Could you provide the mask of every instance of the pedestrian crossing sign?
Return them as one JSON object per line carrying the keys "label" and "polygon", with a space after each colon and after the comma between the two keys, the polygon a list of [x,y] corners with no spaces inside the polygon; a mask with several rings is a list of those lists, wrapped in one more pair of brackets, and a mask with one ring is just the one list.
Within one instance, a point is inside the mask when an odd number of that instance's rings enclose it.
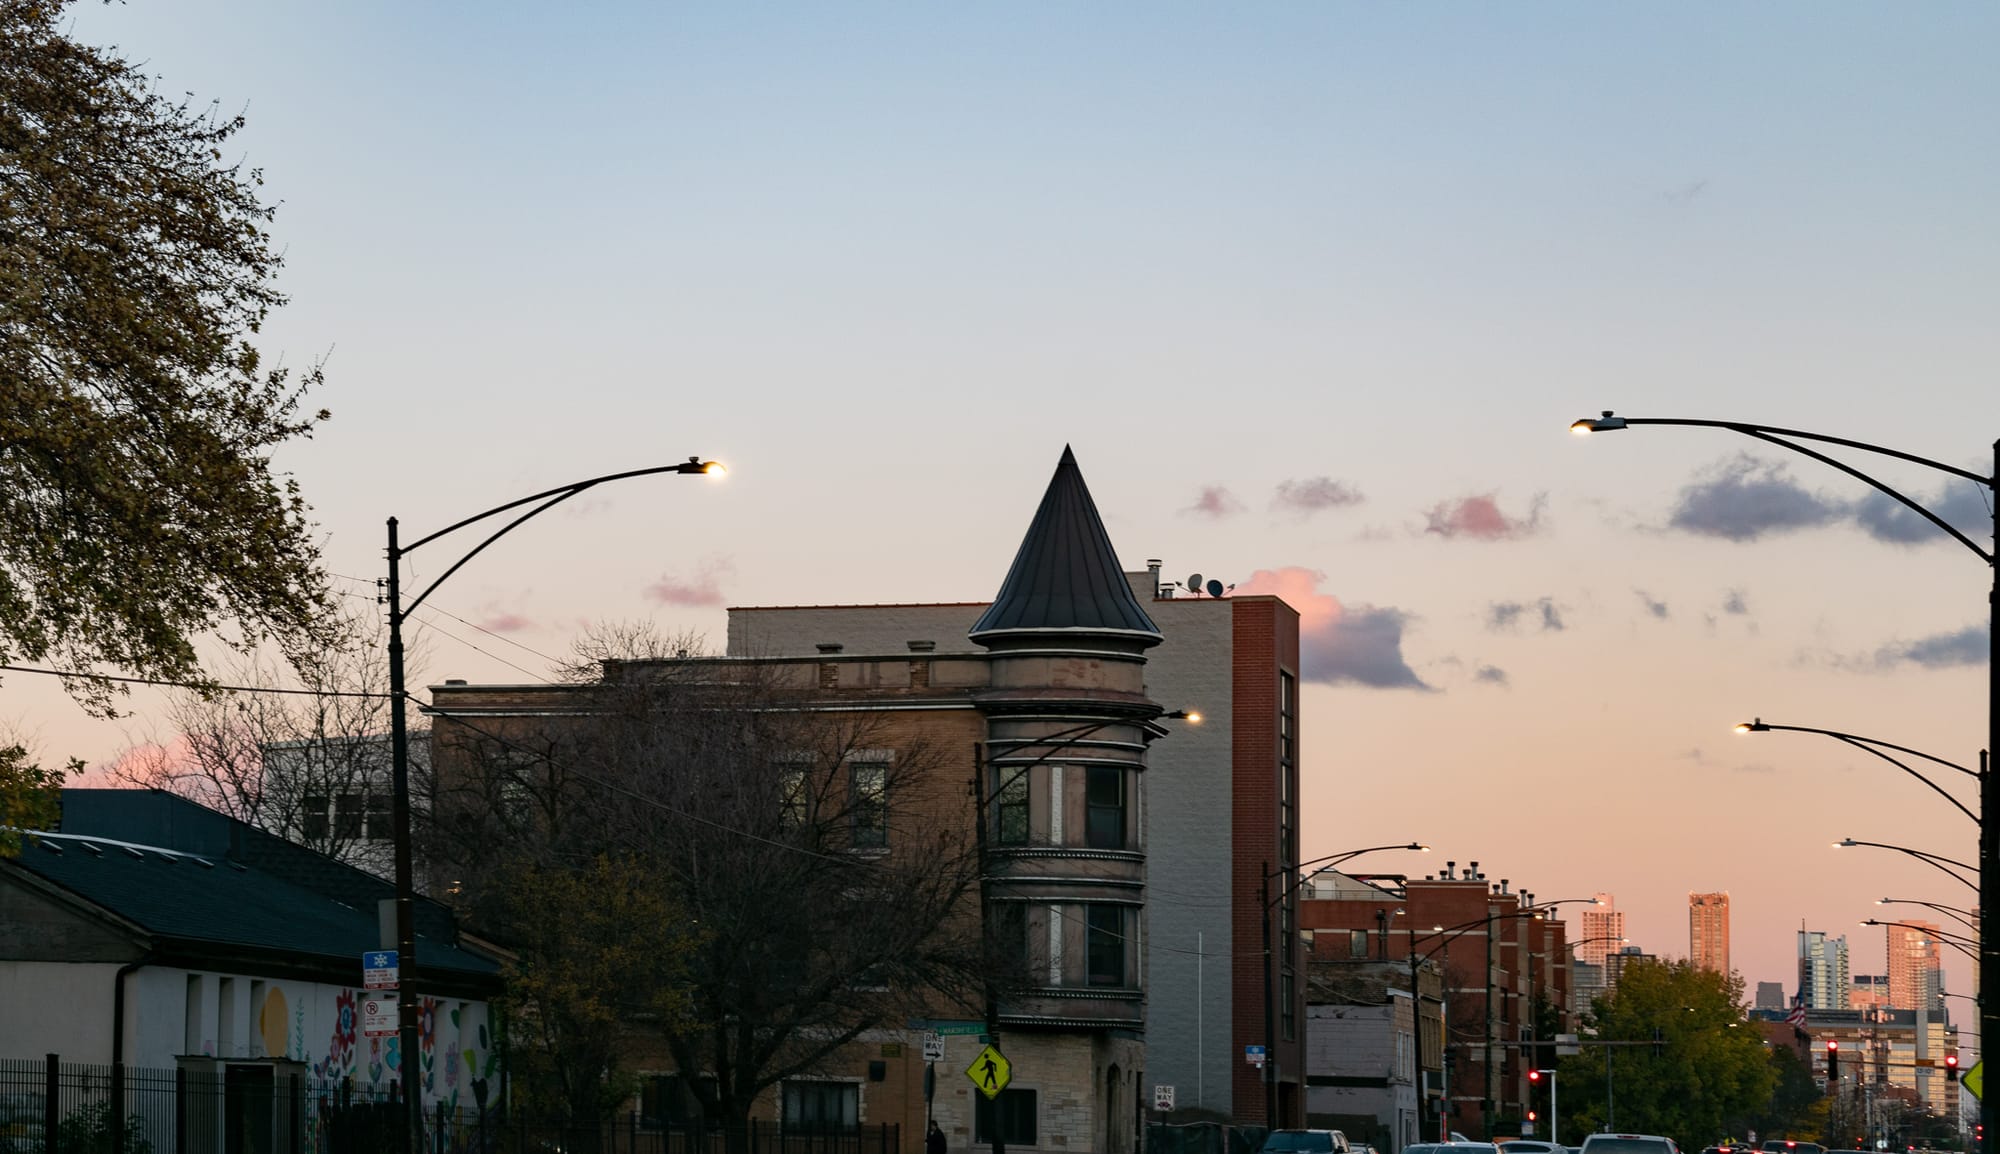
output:
{"label": "pedestrian crossing sign", "polygon": [[987,1044],[964,1072],[976,1088],[990,1100],[996,1099],[1011,1081],[1011,1064],[994,1044]]}
{"label": "pedestrian crossing sign", "polygon": [[1960,1079],[1963,1086],[1977,1099],[1983,1099],[1983,1057],[1963,1074]]}

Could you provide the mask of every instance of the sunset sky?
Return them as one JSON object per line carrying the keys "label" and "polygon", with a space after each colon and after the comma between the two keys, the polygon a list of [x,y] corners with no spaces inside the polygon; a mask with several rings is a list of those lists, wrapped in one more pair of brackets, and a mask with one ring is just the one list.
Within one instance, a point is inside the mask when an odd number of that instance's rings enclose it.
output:
{"label": "sunset sky", "polygon": [[[1072,444],[1124,561],[1285,595],[1305,617],[1305,854],[1407,837],[1549,899],[1614,892],[1635,945],[1684,955],[1688,891],[1730,891],[1737,968],[1791,989],[1797,927],[1849,934],[1856,973],[1883,972],[1883,931],[1858,927],[1882,895],[1970,905],[1971,893],[1900,854],[1828,847],[1844,835],[1972,857],[1972,825],[1917,783],[1826,738],[1729,732],[1744,718],[1852,730],[1973,763],[1984,736],[1986,565],[1831,470],[1723,432],[1651,429],[1572,438],[1569,421],[1593,413],[1750,420],[1860,438],[1990,472],[2000,343],[1999,9],[1985,3],[1025,5],[425,4],[133,0],[74,8],[76,35],[142,60],[166,90],[248,113],[241,157],[264,170],[293,301],[266,330],[268,354],[326,363],[329,425],[281,456],[317,510],[330,565],[353,595],[371,598],[389,514],[416,536],[486,507],[578,478],[700,455],[729,462],[730,478],[628,481],[522,529],[444,585],[427,613],[431,679],[540,680],[585,623],[646,617],[721,639],[724,605],[976,600],[992,596],[1065,443]],[[120,724],[91,723],[42,678],[7,676],[0,711],[57,756],[104,760],[165,731],[153,695]],[[1987,539],[1986,494],[1901,465],[1879,471]],[[420,579],[458,557],[443,543],[411,557]],[[1954,956],[1947,988],[1969,993],[1969,968]]]}

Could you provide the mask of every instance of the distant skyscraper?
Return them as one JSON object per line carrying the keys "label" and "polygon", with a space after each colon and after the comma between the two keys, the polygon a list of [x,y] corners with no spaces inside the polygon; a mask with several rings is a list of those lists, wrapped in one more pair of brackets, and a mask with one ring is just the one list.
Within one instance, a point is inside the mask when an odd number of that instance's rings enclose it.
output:
{"label": "distant skyscraper", "polygon": [[1690,961],[1697,967],[1725,975],[1730,973],[1729,897],[1726,893],[1689,893]]}
{"label": "distant skyscraper", "polygon": [[1756,985],[1754,1008],[1758,1010],[1781,1011],[1786,1008],[1784,989],[1782,982],[1760,982]]}
{"label": "distant skyscraper", "polygon": [[1939,926],[1931,923],[1910,920],[1886,927],[1888,970],[1888,1003],[1892,1008],[1913,1010],[1924,1006],[1933,1015],[1942,1015],[1942,977]]}
{"label": "distant skyscraper", "polygon": [[1808,1008],[1816,1010],[1843,1010],[1849,1008],[1850,978],[1848,944],[1845,937],[1828,937],[1824,932],[1800,930],[1798,934],[1798,961],[1799,989]]}
{"label": "distant skyscraper", "polygon": [[1580,912],[1580,937],[1576,955],[1578,959],[1602,967],[1607,955],[1619,952],[1625,933],[1624,913],[1615,909],[1613,895],[1599,892],[1596,896],[1598,905],[1586,907]]}
{"label": "distant skyscraper", "polygon": [[1848,1009],[1865,1010],[1876,1008],[1886,1008],[1890,1006],[1888,975],[1876,975],[1860,974],[1851,976],[1849,1003]]}

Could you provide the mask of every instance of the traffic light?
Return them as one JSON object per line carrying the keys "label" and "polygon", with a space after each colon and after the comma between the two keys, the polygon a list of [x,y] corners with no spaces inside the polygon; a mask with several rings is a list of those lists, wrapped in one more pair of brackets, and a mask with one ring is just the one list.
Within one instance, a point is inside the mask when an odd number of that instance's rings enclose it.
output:
{"label": "traffic light", "polygon": [[[1540,1069],[1529,1069],[1527,1076],[1531,1084],[1540,1083],[1542,1075]],[[1954,1065],[1956,1059],[1952,1059]]]}
{"label": "traffic light", "polygon": [[1955,1053],[1945,1056],[1945,1064],[1948,1069],[1954,1071],[1958,1069],[1959,1065],[1959,1056]]}
{"label": "traffic light", "polygon": [[1829,1039],[1826,1048],[1826,1062],[1827,1078],[1829,1085],[1837,1084],[1839,1077],[1839,1044],[1837,1040]]}

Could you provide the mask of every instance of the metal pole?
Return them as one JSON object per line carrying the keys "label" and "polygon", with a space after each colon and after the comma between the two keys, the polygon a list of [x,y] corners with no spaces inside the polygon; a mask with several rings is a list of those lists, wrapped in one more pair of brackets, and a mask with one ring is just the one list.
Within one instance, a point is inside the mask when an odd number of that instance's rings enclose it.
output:
{"label": "metal pole", "polygon": [[412,830],[408,772],[408,743],[405,698],[405,673],[399,574],[400,555],[397,518],[387,520],[387,577],[389,684],[391,703],[391,733],[396,923],[399,975],[399,1071],[405,1107],[404,1149],[412,1154],[422,1149],[423,1120],[421,1090],[417,1080],[421,1065],[418,1006],[414,992],[417,961],[415,941]]}
{"label": "metal pole", "polygon": [[1197,999],[1196,1003],[1197,1031],[1197,1043],[1196,1062],[1197,1084],[1196,1106],[1206,1110],[1205,1086],[1204,1001],[1204,977],[1205,955],[1204,931],[1197,931]]}
{"label": "metal pole", "polygon": [[[986,773],[983,745],[975,740],[973,747],[975,775],[973,783],[976,823],[976,843],[980,880],[980,921],[982,946],[985,959],[983,967],[985,992],[984,1021],[987,1043],[998,1047],[999,1015],[993,971],[996,961],[991,932],[991,881],[988,849]],[[1001,1128],[1001,1114],[994,1099],[989,1099],[990,1143],[992,1154],[1005,1154],[1006,1147]]]}
{"label": "metal pole", "polygon": [[1485,928],[1485,970],[1482,982],[1485,994],[1485,1013],[1482,1064],[1482,1100],[1481,1131],[1484,1138],[1491,1139],[1494,1090],[1493,1065],[1493,938],[1494,928],[1493,907],[1489,902]]}
{"label": "metal pole", "polygon": [[[1980,1061],[1984,1060],[1989,1039],[2000,1039],[2000,943],[1995,943],[1990,930],[1995,918],[1996,902],[2000,902],[2000,885],[1996,885],[1994,864],[2000,861],[2000,816],[1988,785],[1989,764],[1982,760],[1980,780],[1980,836],[1979,869],[1980,947],[1978,1003]],[[1993,583],[1989,591],[1988,741],[1987,756],[2000,749],[2000,525],[1994,535]],[[1995,1154],[1996,1127],[2000,1125],[2000,1110],[1996,1110],[1996,1095],[1988,1094],[1980,1098],[1979,1117],[1984,1137],[1981,1154]],[[1989,480],[1989,490],[2000,484],[2000,440],[1994,442],[1994,470]]]}
{"label": "metal pole", "polygon": [[1415,949],[1415,935],[1412,929],[1409,953],[1411,1000],[1413,1019],[1413,1086],[1416,1097],[1415,1129],[1417,1142],[1423,1140],[1423,1122],[1426,1104],[1423,1061],[1423,1033],[1421,1015],[1421,999],[1419,993],[1419,959]]}
{"label": "metal pole", "polygon": [[1547,1073],[1549,1080],[1551,1101],[1550,1118],[1550,1140],[1553,1144],[1561,1145],[1559,1134],[1558,1093],[1557,1089],[1558,1079],[1558,1072],[1554,1069],[1549,1069]]}
{"label": "metal pole", "polygon": [[1267,860],[1261,863],[1260,886],[1260,903],[1262,911],[1263,992],[1264,998],[1264,1056],[1263,1071],[1265,1090],[1265,1121],[1267,1129],[1277,1129],[1277,1087],[1275,1076],[1273,966],[1271,932],[1271,904],[1269,898],[1270,867]]}

